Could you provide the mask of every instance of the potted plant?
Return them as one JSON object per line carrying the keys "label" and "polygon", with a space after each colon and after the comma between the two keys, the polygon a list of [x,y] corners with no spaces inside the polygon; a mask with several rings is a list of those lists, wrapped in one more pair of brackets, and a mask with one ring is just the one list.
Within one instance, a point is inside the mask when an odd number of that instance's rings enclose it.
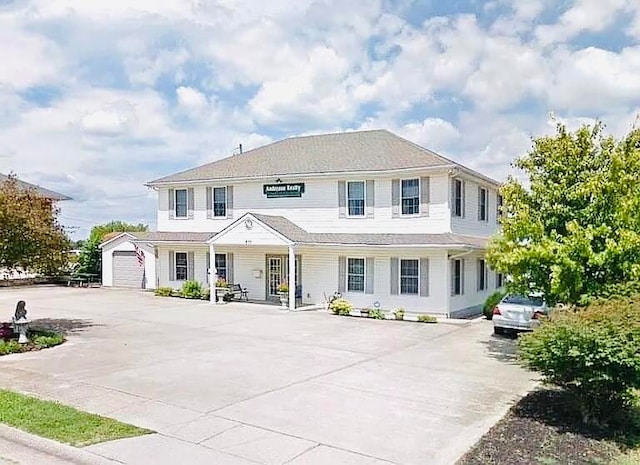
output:
{"label": "potted plant", "polygon": [[361,317],[368,318],[371,310],[368,306],[367,308],[360,309],[360,313]]}
{"label": "potted plant", "polygon": [[280,299],[281,305],[284,309],[288,306],[289,294],[289,287],[287,282],[283,282],[278,285],[277,289]]}
{"label": "potted plant", "polygon": [[405,310],[402,308],[398,308],[394,311],[395,319],[398,320],[403,320],[404,318]]}

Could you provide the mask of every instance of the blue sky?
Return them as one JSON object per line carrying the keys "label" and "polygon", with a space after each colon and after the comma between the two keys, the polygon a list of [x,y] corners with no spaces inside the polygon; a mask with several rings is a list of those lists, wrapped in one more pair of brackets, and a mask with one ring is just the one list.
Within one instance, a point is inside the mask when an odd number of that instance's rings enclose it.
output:
{"label": "blue sky", "polygon": [[0,38],[4,61],[0,73],[0,170],[70,195],[75,199],[62,205],[62,220],[76,239],[86,236],[91,225],[115,219],[155,224],[156,195],[143,185],[154,178],[230,155],[240,142],[247,149],[291,135],[375,128],[385,128],[501,180],[513,173],[509,163],[530,148],[531,138],[553,131],[552,114],[572,127],[601,118],[613,134],[622,135],[632,127],[640,110],[640,3],[636,0],[448,0],[272,0],[263,3],[250,0],[91,0],[0,0]]}

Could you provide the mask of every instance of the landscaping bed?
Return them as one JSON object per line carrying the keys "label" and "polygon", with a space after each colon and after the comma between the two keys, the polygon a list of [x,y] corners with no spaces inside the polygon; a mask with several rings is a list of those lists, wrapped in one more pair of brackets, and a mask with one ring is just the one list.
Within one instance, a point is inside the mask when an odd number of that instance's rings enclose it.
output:
{"label": "landscaping bed", "polygon": [[0,356],[15,353],[21,353],[41,350],[59,345],[67,341],[62,333],[46,330],[31,330],[28,332],[29,342],[23,344],[17,343],[17,335],[6,340],[0,339]]}
{"label": "landscaping bed", "polygon": [[74,408],[50,401],[45,401],[32,397],[5,390],[0,390],[0,422],[36,435],[79,447],[106,441],[142,435],[151,433],[151,431],[140,428],[111,419],[80,411]]}
{"label": "landscaping bed", "polygon": [[625,465],[640,464],[640,454],[636,448],[640,445],[640,412],[634,410],[628,419],[614,427],[607,429],[585,426],[570,397],[565,391],[546,389],[532,392],[521,400],[459,461],[456,465],[528,465],[532,464],[549,465],[594,465],[598,464]]}

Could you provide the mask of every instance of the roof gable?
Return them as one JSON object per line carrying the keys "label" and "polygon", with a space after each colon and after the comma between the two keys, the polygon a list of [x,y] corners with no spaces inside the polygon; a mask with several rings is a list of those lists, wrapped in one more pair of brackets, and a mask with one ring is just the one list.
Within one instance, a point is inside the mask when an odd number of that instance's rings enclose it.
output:
{"label": "roof gable", "polygon": [[[324,174],[351,172],[379,172],[399,170],[434,168],[460,168],[475,173],[470,170],[438,154],[385,130],[372,130],[297,137],[286,139],[236,155],[149,182],[150,186],[174,183],[214,180],[247,179],[265,177]],[[485,177],[478,173],[474,174]]]}

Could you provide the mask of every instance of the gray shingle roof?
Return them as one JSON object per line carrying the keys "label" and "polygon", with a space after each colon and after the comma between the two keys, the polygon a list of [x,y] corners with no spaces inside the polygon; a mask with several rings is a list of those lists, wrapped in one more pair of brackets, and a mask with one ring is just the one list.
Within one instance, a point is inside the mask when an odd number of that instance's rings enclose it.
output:
{"label": "gray shingle roof", "polygon": [[[33,189],[39,194],[43,197],[52,200],[58,201],[67,200],[71,200],[71,198],[67,196],[45,188],[41,187],[37,185],[26,182],[19,179],[15,179],[19,188],[26,190]],[[9,178],[7,175],[0,173],[0,183],[7,181]]]}
{"label": "gray shingle roof", "polygon": [[241,178],[252,178],[323,173],[370,172],[416,168],[457,167],[471,171],[444,157],[385,130],[370,130],[289,138],[233,156],[225,158],[188,170],[151,181],[148,185],[210,180],[225,180]]}
{"label": "gray shingle roof", "polygon": [[252,213],[251,215],[293,242],[300,244],[328,244],[387,246],[398,245],[457,246],[480,248],[486,247],[488,241],[486,238],[448,233],[438,234],[405,234],[345,233],[310,233],[300,227],[283,216],[274,216]]}
{"label": "gray shingle roof", "polygon": [[132,234],[138,241],[159,242],[188,242],[202,244],[212,237],[216,233],[200,232],[132,232],[128,234]]}

